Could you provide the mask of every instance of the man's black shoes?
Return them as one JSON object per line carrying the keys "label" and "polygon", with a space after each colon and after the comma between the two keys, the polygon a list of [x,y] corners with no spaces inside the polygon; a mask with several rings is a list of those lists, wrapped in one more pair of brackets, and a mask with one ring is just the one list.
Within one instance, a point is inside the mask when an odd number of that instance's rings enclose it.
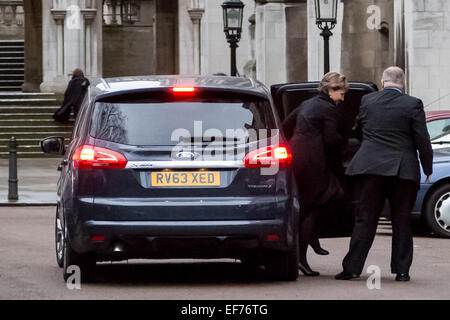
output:
{"label": "man's black shoes", "polygon": [[410,281],[410,277],[408,273],[405,273],[401,274],[397,274],[395,279],[396,281],[405,282]]}
{"label": "man's black shoes", "polygon": [[338,280],[350,280],[354,279],[359,278],[359,275],[355,274],[348,273],[344,271],[335,276],[335,279]]}

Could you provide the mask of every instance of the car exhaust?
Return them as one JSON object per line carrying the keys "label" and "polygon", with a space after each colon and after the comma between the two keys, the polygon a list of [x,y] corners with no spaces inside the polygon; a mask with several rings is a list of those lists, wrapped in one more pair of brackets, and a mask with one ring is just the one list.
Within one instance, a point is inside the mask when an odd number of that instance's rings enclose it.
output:
{"label": "car exhaust", "polygon": [[125,249],[125,246],[123,242],[119,241],[120,242],[116,242],[113,247],[113,253],[124,253]]}

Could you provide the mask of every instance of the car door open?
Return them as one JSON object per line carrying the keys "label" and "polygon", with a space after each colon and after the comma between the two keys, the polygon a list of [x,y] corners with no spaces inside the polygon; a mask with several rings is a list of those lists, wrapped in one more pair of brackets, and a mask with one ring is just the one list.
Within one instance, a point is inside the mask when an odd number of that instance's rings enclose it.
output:
{"label": "car door open", "polygon": [[[360,144],[353,134],[352,129],[359,111],[361,99],[364,95],[378,90],[377,86],[373,83],[353,82],[349,82],[350,88],[345,97],[345,101],[337,106],[337,120],[340,134],[347,140],[346,146],[341,155],[342,163],[346,166],[358,149]],[[334,201],[330,203],[321,215],[319,222],[318,221],[320,237],[332,237],[349,236],[353,228],[354,220],[352,210],[351,188],[349,183],[345,181],[343,186],[346,194],[346,199],[342,201]],[[305,101],[311,98],[317,94],[319,82],[305,82],[303,83],[279,84],[271,86],[271,93],[278,112],[279,116],[282,121]],[[287,139],[291,138],[293,132],[285,132]]]}

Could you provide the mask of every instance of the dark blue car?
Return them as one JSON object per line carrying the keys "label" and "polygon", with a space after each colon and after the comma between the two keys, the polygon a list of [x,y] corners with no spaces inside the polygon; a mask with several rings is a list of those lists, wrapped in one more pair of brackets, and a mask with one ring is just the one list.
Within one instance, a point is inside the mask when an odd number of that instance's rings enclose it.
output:
{"label": "dark blue car", "polygon": [[63,268],[64,279],[69,278],[72,264],[80,267],[82,280],[87,281],[94,279],[96,262],[141,258],[237,258],[245,262],[262,263],[271,277],[282,280],[295,280],[298,275],[298,239],[299,205],[291,165],[292,157],[280,127],[280,122],[269,91],[260,83],[250,79],[230,77],[200,77],[161,76],[102,79],[92,84],[81,107],[70,144],[65,148],[63,138],[51,137],[41,141],[42,149],[47,153],[64,155],[58,187],[58,201],[55,225],[56,254],[58,265]]}

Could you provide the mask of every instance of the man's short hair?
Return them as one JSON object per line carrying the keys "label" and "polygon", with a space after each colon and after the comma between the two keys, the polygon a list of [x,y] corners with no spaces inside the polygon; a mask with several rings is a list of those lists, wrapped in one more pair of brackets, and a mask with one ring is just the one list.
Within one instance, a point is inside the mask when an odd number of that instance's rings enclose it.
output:
{"label": "man's short hair", "polygon": [[388,67],[383,73],[382,79],[385,83],[389,83],[400,86],[403,88],[405,87],[405,74],[403,70],[401,68],[397,67]]}

